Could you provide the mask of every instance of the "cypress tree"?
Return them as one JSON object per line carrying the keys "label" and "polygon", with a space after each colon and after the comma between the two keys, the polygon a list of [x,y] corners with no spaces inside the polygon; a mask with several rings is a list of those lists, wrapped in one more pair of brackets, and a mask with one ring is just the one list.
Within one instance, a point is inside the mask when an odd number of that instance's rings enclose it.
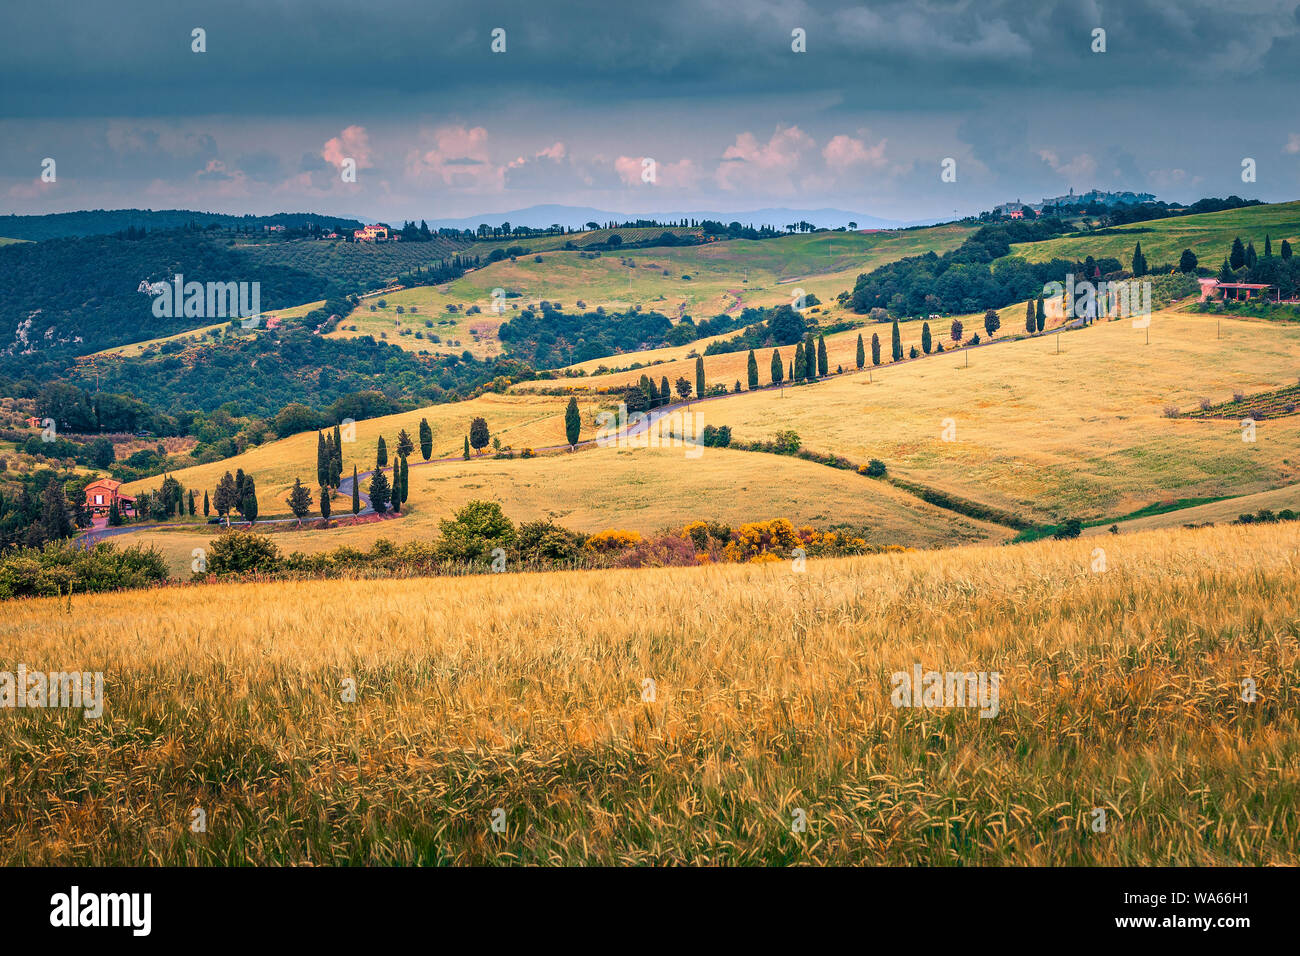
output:
{"label": "cypress tree", "polygon": [[359,514],[360,510],[360,506],[359,485],[357,475],[357,469],[354,463],[354,471],[352,481],[352,512],[354,516]]}
{"label": "cypress tree", "polygon": [[249,522],[255,522],[258,514],[258,504],[254,478],[250,475],[246,475],[244,485],[244,494],[241,512]]}
{"label": "cypress tree", "polygon": [[331,482],[331,487],[337,487],[342,468],[342,457],[341,446],[342,442],[340,426],[336,423],[333,435],[333,458],[337,467],[332,470],[333,478]]}
{"label": "cypress tree", "polygon": [[1248,269],[1253,269],[1257,261],[1257,254],[1254,248],[1253,241],[1247,243],[1246,251],[1245,264]]}
{"label": "cypress tree", "polygon": [[[580,437],[581,423],[579,408],[575,396],[571,396],[570,401],[566,409],[565,420],[566,436],[567,442],[571,447],[577,444]],[[650,389],[654,389],[653,382],[647,379]]]}
{"label": "cypress tree", "polygon": [[759,382],[757,362],[754,350],[750,348],[747,360],[747,379],[749,391],[758,388]]}
{"label": "cypress tree", "polygon": [[891,349],[892,361],[900,361],[903,357],[903,349],[901,343],[901,335],[899,323],[896,317],[892,324]]}
{"label": "cypress tree", "polygon": [[1141,276],[1147,274],[1147,261],[1140,247],[1140,241],[1135,246],[1132,259],[1132,271],[1135,276]]}
{"label": "cypress tree", "polygon": [[872,358],[872,362],[875,367],[881,365],[881,346],[878,334],[873,333],[871,346]]}
{"label": "cypress tree", "polygon": [[770,370],[771,383],[775,384],[779,384],[783,382],[784,376],[784,370],[779,351],[778,349],[774,349],[772,355]]}
{"label": "cypress tree", "polygon": [[322,517],[325,521],[329,520],[331,512],[331,491],[327,488],[320,488],[319,504],[320,512]]}
{"label": "cypress tree", "polygon": [[328,464],[327,449],[323,433],[318,432],[317,462],[317,471],[318,485],[325,486],[328,482]]}
{"label": "cypress tree", "polygon": [[469,460],[470,456],[470,452],[469,439],[467,434],[464,439],[464,449],[463,456],[465,460]]}
{"label": "cypress tree", "polygon": [[208,492],[205,490],[203,502],[203,513],[206,518],[210,515],[210,502]]}
{"label": "cypress tree", "polygon": [[1230,255],[1228,261],[1233,272],[1242,267],[1245,263],[1246,256],[1245,249],[1239,237],[1236,237],[1232,245]]}
{"label": "cypress tree", "polygon": [[857,336],[856,351],[856,366],[860,371],[865,365],[865,352],[863,339],[861,333]]}
{"label": "cypress tree", "polygon": [[818,336],[818,348],[817,353],[818,371],[820,376],[824,377],[829,374],[827,353],[823,334]]}
{"label": "cypress tree", "polygon": [[377,451],[377,458],[376,460],[377,468],[382,468],[386,467],[388,463],[387,448],[384,438],[381,435],[378,440]]}
{"label": "cypress tree", "polygon": [[705,371],[702,356],[697,356],[695,367],[695,385],[697,398],[703,398],[705,395]]}
{"label": "cypress tree", "polygon": [[793,373],[791,377],[791,382],[800,382],[806,379],[806,363],[802,340],[796,346],[795,356],[793,360]]}
{"label": "cypress tree", "polygon": [[922,332],[922,350],[926,355],[930,354],[932,347],[932,343],[931,334],[928,322],[924,322]]}
{"label": "cypress tree", "polygon": [[421,453],[424,461],[428,461],[432,453],[432,432],[426,418],[422,418],[419,427],[419,436]]}
{"label": "cypress tree", "polygon": [[401,458],[401,490],[402,488],[401,501],[403,506],[409,498],[409,469],[406,455]]}
{"label": "cypress tree", "polygon": [[1032,335],[1036,330],[1036,324],[1035,301],[1032,299],[1027,301],[1026,322],[1026,331]]}
{"label": "cypress tree", "polygon": [[1044,329],[1046,320],[1045,311],[1044,297],[1040,295],[1037,300],[1036,311],[1036,330],[1041,333]]}
{"label": "cypress tree", "polygon": [[1280,257],[1284,260],[1289,260],[1292,256],[1292,248],[1288,240],[1284,239],[1281,243],[1280,248]]}
{"label": "cypress tree", "polygon": [[1271,237],[1266,234],[1266,237],[1264,249],[1264,258],[1272,258]]}
{"label": "cypress tree", "polygon": [[663,404],[671,404],[671,392],[668,380],[666,376],[662,376],[661,379],[659,391]]}
{"label": "cypress tree", "polygon": [[816,354],[813,334],[810,330],[805,337],[804,347],[805,369],[805,379],[808,381],[815,381],[818,376],[818,372]]}

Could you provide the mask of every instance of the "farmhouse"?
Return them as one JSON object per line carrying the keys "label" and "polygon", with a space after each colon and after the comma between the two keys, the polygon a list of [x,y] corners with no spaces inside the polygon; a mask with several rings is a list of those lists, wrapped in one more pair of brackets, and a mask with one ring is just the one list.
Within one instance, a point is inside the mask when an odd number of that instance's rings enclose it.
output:
{"label": "farmhouse", "polygon": [[109,478],[101,478],[87,485],[85,489],[87,509],[95,516],[106,515],[115,501],[118,505],[119,513],[126,515],[134,513],[135,498],[119,492],[122,482]]}
{"label": "farmhouse", "polygon": [[354,240],[362,242],[388,241],[389,237],[389,232],[388,227],[380,224],[368,225],[363,228],[358,230],[354,230]]}
{"label": "farmhouse", "polygon": [[[1256,298],[1267,299],[1268,289],[1277,289],[1271,284],[1223,282],[1213,278],[1203,278],[1198,280],[1201,286],[1201,294],[1200,301],[1204,301],[1220,295],[1226,300],[1241,301]],[[1280,290],[1277,290],[1276,296],[1280,296]]]}

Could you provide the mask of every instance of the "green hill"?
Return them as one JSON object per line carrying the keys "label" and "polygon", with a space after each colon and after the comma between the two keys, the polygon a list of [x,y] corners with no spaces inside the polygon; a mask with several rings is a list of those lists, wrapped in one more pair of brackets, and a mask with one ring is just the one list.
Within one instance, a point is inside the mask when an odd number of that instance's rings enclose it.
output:
{"label": "green hill", "polygon": [[1202,266],[1216,269],[1228,253],[1234,238],[1240,237],[1243,242],[1252,241],[1262,255],[1265,236],[1271,237],[1275,252],[1283,239],[1289,240],[1294,247],[1300,239],[1300,200],[1286,203],[1265,205],[1137,223],[1034,243],[1020,243],[1012,246],[1013,254],[1032,262],[1043,262],[1058,258],[1067,259],[1113,256],[1127,265],[1138,242],[1151,266],[1167,264],[1176,265],[1183,250],[1189,248],[1197,255]]}

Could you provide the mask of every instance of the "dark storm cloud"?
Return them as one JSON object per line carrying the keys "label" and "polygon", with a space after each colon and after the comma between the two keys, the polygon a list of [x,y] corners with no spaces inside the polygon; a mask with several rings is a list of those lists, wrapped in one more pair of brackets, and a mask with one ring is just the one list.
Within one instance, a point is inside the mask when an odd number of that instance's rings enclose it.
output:
{"label": "dark storm cloud", "polygon": [[[490,103],[519,96],[599,103],[618,98],[839,90],[855,106],[885,103],[950,108],[976,96],[1015,96],[1026,88],[1086,92],[1140,86],[1148,90],[1225,81],[1249,84],[1269,67],[1294,77],[1297,22],[1294,0],[1253,0],[1225,5],[1197,0],[1045,3],[1040,0],[992,0],[980,3],[927,0],[860,4],[749,2],[559,3],[515,2],[477,5],[344,0],[208,3],[94,2],[11,6],[0,48],[0,108],[5,116],[182,115],[329,112],[382,95],[429,98],[430,105],[465,94]],[[808,55],[792,58],[790,33],[795,26],[807,30]],[[1106,57],[1092,55],[1090,30],[1101,25],[1108,31]],[[491,29],[507,30],[507,54],[490,54]],[[191,53],[190,31],[206,29],[207,53]]]}

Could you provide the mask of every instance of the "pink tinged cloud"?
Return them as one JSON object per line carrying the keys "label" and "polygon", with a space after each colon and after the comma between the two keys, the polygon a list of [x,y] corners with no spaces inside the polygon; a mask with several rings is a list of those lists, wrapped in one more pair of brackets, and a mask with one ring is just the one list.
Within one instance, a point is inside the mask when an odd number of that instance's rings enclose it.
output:
{"label": "pink tinged cloud", "polygon": [[321,155],[324,160],[337,168],[341,168],[345,159],[351,159],[355,161],[357,168],[372,168],[372,152],[366,129],[358,125],[353,125],[346,128],[337,136],[330,139],[324,144]]}
{"label": "pink tinged cloud", "polygon": [[822,156],[829,168],[836,171],[842,171],[855,166],[865,165],[875,169],[883,168],[887,163],[885,152],[887,140],[883,140],[872,146],[867,146],[864,141],[841,133],[833,137],[822,150]]}

